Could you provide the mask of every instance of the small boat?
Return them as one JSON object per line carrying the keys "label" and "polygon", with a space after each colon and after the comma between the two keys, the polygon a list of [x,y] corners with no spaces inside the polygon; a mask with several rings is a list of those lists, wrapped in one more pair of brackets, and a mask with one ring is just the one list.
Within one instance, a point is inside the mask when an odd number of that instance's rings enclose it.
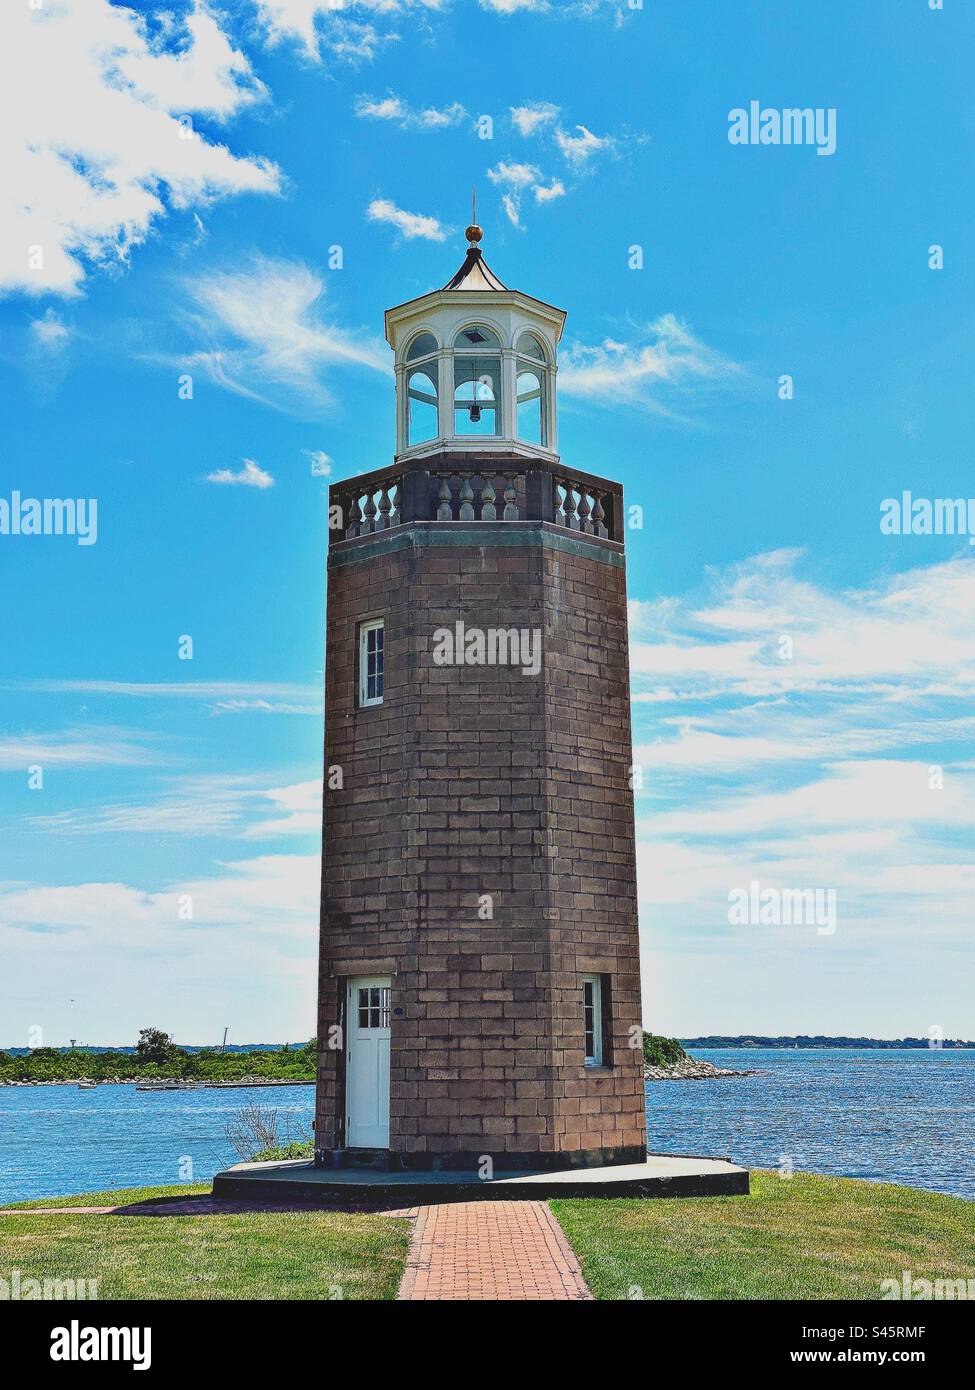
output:
{"label": "small boat", "polygon": [[84,1079],[77,1082],[77,1089],[83,1090],[96,1089],[97,1084],[94,1080]]}

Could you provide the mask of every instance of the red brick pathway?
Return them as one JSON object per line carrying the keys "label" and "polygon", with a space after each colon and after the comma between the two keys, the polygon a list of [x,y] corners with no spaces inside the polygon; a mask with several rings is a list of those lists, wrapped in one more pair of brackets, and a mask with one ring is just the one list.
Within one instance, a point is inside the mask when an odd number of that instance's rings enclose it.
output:
{"label": "red brick pathway", "polygon": [[575,1257],[552,1213],[543,1201],[492,1201],[430,1205],[419,1210],[398,1298],[402,1300],[591,1300]]}

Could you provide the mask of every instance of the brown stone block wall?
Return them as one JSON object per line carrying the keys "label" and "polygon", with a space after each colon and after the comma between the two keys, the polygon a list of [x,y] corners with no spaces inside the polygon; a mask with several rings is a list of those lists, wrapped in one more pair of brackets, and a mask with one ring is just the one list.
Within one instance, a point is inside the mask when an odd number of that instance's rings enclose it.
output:
{"label": "brown stone block wall", "polygon": [[[384,960],[394,975],[391,1056],[391,1149],[412,1162],[437,1162],[437,1155],[552,1155],[644,1145],[642,1066],[627,1045],[627,1027],[640,1021],[635,905],[624,571],[597,558],[553,552],[537,542],[511,545],[482,529],[486,544],[391,544],[405,529],[351,545],[371,557],[330,568],[326,684],[326,765],[345,769],[343,791],[326,791],[320,1039],[324,1044],[340,1003],[337,975],[366,972]],[[506,666],[436,666],[432,657],[434,632],[459,621],[469,628],[541,628],[545,634],[543,674],[533,677]],[[596,960],[612,978],[612,1065],[598,1075],[582,1067],[581,981],[582,959]],[[385,619],[386,680],[383,706],[356,710],[357,623],[380,613]],[[342,1053],[321,1047],[316,1146],[328,1150],[341,1143]],[[483,894],[492,898],[492,918],[478,916]]]}

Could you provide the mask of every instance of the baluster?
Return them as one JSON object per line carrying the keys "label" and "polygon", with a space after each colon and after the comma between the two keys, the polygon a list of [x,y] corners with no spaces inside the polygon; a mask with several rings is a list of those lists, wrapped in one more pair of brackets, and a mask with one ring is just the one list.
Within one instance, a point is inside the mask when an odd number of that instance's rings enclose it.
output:
{"label": "baluster", "polygon": [[393,526],[398,526],[401,522],[401,487],[398,480],[392,485],[391,492],[391,512],[389,525]]}
{"label": "baluster", "polygon": [[452,492],[450,481],[450,475],[442,475],[438,496],[437,521],[453,521]]}
{"label": "baluster", "polygon": [[362,534],[367,534],[378,529],[375,520],[377,513],[377,509],[373,495],[370,491],[366,498],[366,504],[362,514],[364,518],[362,528]]}
{"label": "baluster", "polygon": [[608,538],[608,533],[605,523],[605,512],[602,503],[602,498],[598,493],[595,497],[595,503],[593,511],[593,516],[595,524],[595,534],[603,538]]}
{"label": "baluster", "polygon": [[587,534],[593,534],[593,526],[590,519],[591,513],[591,500],[588,493],[584,489],[580,489],[579,519],[580,523],[580,529]]}
{"label": "baluster", "polygon": [[563,501],[560,492],[560,485],[557,480],[553,479],[553,519],[556,524],[565,525],[565,516],[563,510]]}
{"label": "baluster", "polygon": [[485,522],[493,522],[497,520],[496,499],[496,492],[491,479],[485,479],[481,495],[482,506],[481,511],[481,520]]}
{"label": "baluster", "polygon": [[474,495],[470,480],[471,475],[466,474],[462,476],[462,486],[460,495],[461,503],[459,517],[459,521],[475,521],[475,514],[473,504]]}
{"label": "baluster", "polygon": [[380,492],[380,498],[378,508],[378,516],[376,522],[376,530],[388,528],[389,524],[389,517],[391,510],[391,504],[388,485],[383,485]]}
{"label": "baluster", "polygon": [[579,529],[579,518],[577,514],[577,504],[574,491],[572,487],[566,484],[566,494],[564,506],[565,516],[565,525],[571,529]]}
{"label": "baluster", "polygon": [[357,495],[352,498],[349,519],[349,524],[346,533],[346,538],[352,538],[362,533],[362,512],[360,504],[360,499]]}
{"label": "baluster", "polygon": [[517,504],[517,495],[514,474],[505,474],[505,486],[503,496],[504,500],[503,521],[519,521],[519,512]]}

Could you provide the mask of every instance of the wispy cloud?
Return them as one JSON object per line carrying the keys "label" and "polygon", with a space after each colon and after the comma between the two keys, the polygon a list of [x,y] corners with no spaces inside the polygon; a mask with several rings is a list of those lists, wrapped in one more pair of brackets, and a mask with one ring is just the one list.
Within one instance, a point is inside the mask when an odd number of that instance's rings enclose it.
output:
{"label": "wispy cloud", "polygon": [[326,477],[331,475],[333,460],[324,450],[312,450],[306,449],[302,451],[309,462],[311,475],[317,477]]}
{"label": "wispy cloud", "polygon": [[325,312],[326,288],[321,276],[301,262],[254,256],[237,270],[209,269],[183,281],[193,306],[188,322],[197,337],[208,341],[201,351],[176,358],[183,365],[198,364],[219,384],[285,406],[324,408],[333,400],[324,373],[338,367],[389,371],[386,355],[377,340],[330,323]]}
{"label": "wispy cloud", "polygon": [[54,309],[50,306],[42,316],[30,321],[30,331],[34,342],[38,349],[47,354],[56,355],[65,349],[70,339],[70,331]]}
{"label": "wispy cloud", "polygon": [[273,475],[261,468],[253,459],[245,458],[240,469],[236,471],[226,468],[217,470],[207,475],[206,482],[222,485],[243,486],[263,490],[273,487],[275,482]]}
{"label": "wispy cloud", "polygon": [[62,0],[42,7],[17,4],[0,6],[0,53],[6,54],[3,81],[7,102],[4,181],[0,193],[0,292],[77,295],[91,266],[121,264],[168,210],[187,209],[233,193],[279,191],[279,173],[268,160],[238,157],[194,131],[186,118],[197,111],[222,122],[267,94],[242,53],[236,49],[202,1],[193,5],[183,22],[166,25],[152,35],[138,14],[104,0]]}
{"label": "wispy cloud", "polygon": [[424,133],[431,133],[459,125],[467,119],[467,113],[463,105],[455,101],[441,107],[414,108],[397,95],[391,93],[379,99],[363,94],[356,99],[354,110],[357,117],[361,118],[395,123],[399,128]]}
{"label": "wispy cloud", "polygon": [[11,734],[0,737],[0,771],[24,773],[25,779],[28,767],[37,765],[43,768],[97,768],[111,766],[143,766],[161,761],[161,755],[150,749],[139,734],[113,728],[78,728],[43,734],[26,732],[18,735]]}
{"label": "wispy cloud", "polygon": [[514,226],[521,227],[521,209],[523,196],[532,192],[537,203],[544,203],[565,195],[566,190],[564,184],[556,179],[548,183],[535,165],[528,163],[502,160],[486,172],[489,180],[502,190],[502,203],[507,216]]}
{"label": "wispy cloud", "polygon": [[31,828],[55,835],[137,835],[210,836],[253,839],[271,837],[317,835],[321,831],[322,787],[320,780],[269,788],[252,776],[195,776],[178,779],[154,797],[96,806],[87,806],[29,818]]}
{"label": "wispy cloud", "polygon": [[379,198],[372,201],[367,208],[368,220],[391,225],[407,239],[415,239],[419,238],[442,243],[446,239],[447,231],[438,219],[432,216],[410,212],[399,208],[393,201]]}
{"label": "wispy cloud", "polygon": [[355,0],[354,9],[358,14],[372,17],[367,19],[353,18],[346,12],[353,8],[344,0],[257,0],[258,16],[269,43],[293,42],[298,44],[306,58],[318,63],[326,55],[349,62],[371,62],[383,47],[400,39],[397,22],[406,16],[415,30],[424,16],[448,8],[448,0]]}
{"label": "wispy cloud", "polygon": [[598,154],[612,150],[615,145],[614,137],[596,135],[582,124],[575,126],[571,132],[559,127],[555,130],[555,142],[568,163],[576,169],[586,164]]}
{"label": "wispy cloud", "polygon": [[559,382],[563,394],[610,403],[624,402],[661,415],[676,415],[675,402],[691,392],[730,384],[742,376],[742,368],[706,344],[675,316],[667,314],[657,319],[628,340],[609,338],[594,346],[573,342],[562,354]]}
{"label": "wispy cloud", "polygon": [[18,693],[48,694],[99,695],[111,698],[161,700],[188,700],[213,704],[213,713],[307,713],[322,716],[322,695],[320,687],[274,682],[220,681],[152,682],[132,682],[113,680],[55,679],[0,681],[0,690]]}
{"label": "wispy cloud", "polygon": [[542,101],[534,101],[521,106],[509,108],[512,121],[521,136],[529,138],[541,130],[552,125],[560,113],[560,107],[550,102]]}

